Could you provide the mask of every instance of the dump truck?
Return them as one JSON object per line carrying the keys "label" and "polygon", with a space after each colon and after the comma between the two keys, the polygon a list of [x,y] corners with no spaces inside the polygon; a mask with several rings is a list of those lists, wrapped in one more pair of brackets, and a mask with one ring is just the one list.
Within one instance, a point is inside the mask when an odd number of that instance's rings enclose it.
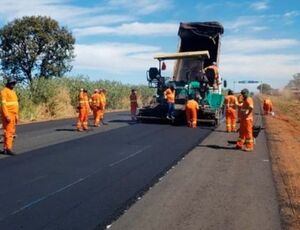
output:
{"label": "dump truck", "polygon": [[[221,93],[221,85],[218,85],[218,88],[213,90],[213,86],[215,82],[215,73],[210,69],[205,69],[214,62],[219,63],[220,43],[220,38],[224,31],[223,26],[217,22],[193,22],[191,23],[180,23],[178,34],[180,38],[178,52],[166,54],[159,54],[153,57],[158,61],[158,67],[151,67],[147,72],[147,79],[149,87],[156,88],[156,94],[151,103],[145,106],[139,110],[137,117],[140,121],[158,120],[165,121],[168,108],[167,102],[164,97],[164,92],[170,85],[174,86],[176,91],[175,104],[175,111],[174,118],[171,122],[175,124],[186,122],[185,113],[185,103],[190,95],[197,99],[200,106],[198,113],[198,118],[199,122],[208,122],[216,126],[220,123],[223,115],[223,107],[224,97]],[[164,71],[167,61],[173,61],[173,71],[171,76],[164,76]]]}

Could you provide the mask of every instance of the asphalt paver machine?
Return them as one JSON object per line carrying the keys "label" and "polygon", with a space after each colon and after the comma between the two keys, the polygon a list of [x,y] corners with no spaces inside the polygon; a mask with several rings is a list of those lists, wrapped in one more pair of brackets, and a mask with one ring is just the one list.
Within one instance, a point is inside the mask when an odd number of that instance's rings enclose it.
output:
{"label": "asphalt paver machine", "polygon": [[[178,34],[180,38],[179,51],[175,53],[163,54],[159,54],[154,57],[158,62],[158,67],[151,67],[147,72],[147,80],[150,87],[156,88],[156,95],[149,104],[140,109],[137,116],[140,121],[158,120],[167,121],[166,117],[168,106],[164,96],[164,92],[170,85],[174,86],[176,91],[175,106],[175,118],[170,122],[177,124],[185,122],[185,104],[190,94],[197,99],[200,106],[198,113],[198,118],[199,122],[208,122],[217,126],[222,118],[223,114],[223,107],[224,97],[221,93],[221,84],[217,90],[212,90],[214,82],[214,72],[210,69],[204,70],[208,66],[213,62],[218,62],[220,47],[220,38],[223,33],[223,28],[221,24],[217,22],[198,22],[196,23],[180,23]],[[164,76],[163,73],[167,62],[173,62],[173,72],[171,76]]]}

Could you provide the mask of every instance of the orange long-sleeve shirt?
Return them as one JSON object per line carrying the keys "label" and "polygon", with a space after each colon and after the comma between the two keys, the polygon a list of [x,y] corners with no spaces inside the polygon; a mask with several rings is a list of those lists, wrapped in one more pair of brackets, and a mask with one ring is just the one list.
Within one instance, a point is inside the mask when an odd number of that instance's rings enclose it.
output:
{"label": "orange long-sleeve shirt", "polygon": [[173,91],[169,88],[165,90],[164,93],[165,98],[166,98],[168,103],[175,103],[175,90]]}
{"label": "orange long-sleeve shirt", "polygon": [[17,96],[14,90],[10,89],[7,87],[5,87],[1,92],[1,108],[2,114],[4,117],[8,117],[11,113],[12,114],[18,115],[19,111],[18,97]]}

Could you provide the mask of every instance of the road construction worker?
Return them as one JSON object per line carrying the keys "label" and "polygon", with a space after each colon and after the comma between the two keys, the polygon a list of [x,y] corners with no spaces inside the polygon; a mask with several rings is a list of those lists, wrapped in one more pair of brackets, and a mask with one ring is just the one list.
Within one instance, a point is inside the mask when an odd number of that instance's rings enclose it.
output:
{"label": "road construction worker", "polygon": [[106,90],[104,89],[100,89],[99,93],[101,97],[102,108],[100,114],[100,121],[102,124],[106,124],[104,122],[104,118],[106,107],[107,101],[106,94]]}
{"label": "road construction worker", "polygon": [[99,127],[100,126],[100,122],[101,112],[103,108],[103,103],[101,99],[101,95],[99,94],[99,90],[95,88],[94,93],[91,97],[91,106],[93,113],[94,121],[94,125],[95,127]]}
{"label": "road construction worker", "polygon": [[242,95],[240,93],[237,98],[238,104],[238,110],[237,115],[238,117],[237,122],[240,122],[241,112],[241,108],[243,103],[243,99],[244,100]]}
{"label": "road construction worker", "polygon": [[137,97],[136,90],[134,89],[131,90],[130,99],[131,115],[131,119],[134,120],[136,120],[136,114],[138,106],[137,99]]}
{"label": "road construction worker", "polygon": [[79,98],[78,96],[79,102],[78,108],[79,114],[77,122],[77,130],[79,131],[88,130],[88,117],[90,109],[89,103],[88,94],[86,89],[80,89]]}
{"label": "road construction worker", "polygon": [[211,62],[213,63],[205,68],[204,69],[205,72],[207,70],[210,69],[214,71],[214,79],[213,88],[213,92],[219,92],[219,86],[221,83],[219,74],[219,70],[216,62]]}
{"label": "road construction worker", "polygon": [[264,99],[263,104],[264,115],[267,115],[271,113],[273,108],[272,101],[268,98],[266,99]]}
{"label": "road construction worker", "polygon": [[228,94],[225,98],[225,103],[226,109],[225,114],[226,112],[226,131],[229,132],[235,132],[236,130],[236,120],[237,116],[236,112],[236,108],[238,104],[237,98],[235,96],[232,90],[228,90]]}
{"label": "road construction worker", "polygon": [[175,102],[175,89],[174,85],[172,85],[164,91],[164,96],[167,102],[168,106],[167,119],[174,119]]}
{"label": "road construction worker", "polygon": [[4,89],[1,90],[1,115],[4,134],[4,138],[3,142],[4,142],[3,154],[11,155],[15,155],[12,151],[13,146],[13,142],[16,131],[16,125],[18,121],[19,106],[18,102],[18,98],[14,90],[13,90],[16,84],[17,83],[15,79],[11,78],[9,79],[8,79]]}
{"label": "road construction worker", "polygon": [[186,104],[185,108],[186,112],[186,116],[187,122],[188,127],[192,128],[196,128],[197,126],[197,113],[199,109],[199,105],[197,101],[194,99],[192,95],[190,95]]}
{"label": "road construction worker", "polygon": [[241,109],[241,117],[240,124],[239,137],[235,147],[238,149],[243,149],[244,145],[245,145],[244,151],[252,151],[254,146],[253,131],[253,111],[254,105],[253,100],[249,95],[249,91],[246,89],[242,89],[241,93],[244,99]]}

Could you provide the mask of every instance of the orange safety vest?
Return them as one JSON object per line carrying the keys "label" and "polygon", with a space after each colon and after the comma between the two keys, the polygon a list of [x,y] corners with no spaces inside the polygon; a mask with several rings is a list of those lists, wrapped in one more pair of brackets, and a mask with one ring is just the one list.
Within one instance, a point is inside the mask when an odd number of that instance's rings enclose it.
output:
{"label": "orange safety vest", "polygon": [[189,109],[195,109],[199,110],[199,105],[196,101],[192,99],[193,100],[188,100],[188,102],[186,104],[186,108]]}
{"label": "orange safety vest", "polygon": [[[247,97],[244,101],[241,108],[242,115],[241,113],[241,118],[247,120],[251,120],[249,119],[253,120],[253,110],[254,106],[253,99],[251,97]],[[245,112],[250,109],[251,107],[252,109],[252,111],[248,114],[246,116]]]}
{"label": "orange safety vest", "polygon": [[79,97],[79,106],[81,109],[86,108],[84,109],[89,109],[89,102],[87,93],[83,92],[80,92]]}
{"label": "orange safety vest", "polygon": [[91,103],[93,107],[99,107],[100,105],[100,94],[98,93],[94,93],[91,97]]}
{"label": "orange safety vest", "polygon": [[130,96],[130,100],[131,106],[137,106],[137,95],[134,93],[133,92]]}
{"label": "orange safety vest", "polygon": [[2,114],[4,117],[8,117],[10,114],[14,114],[17,115],[19,111],[18,97],[17,96],[14,90],[10,89],[7,87],[5,87],[1,92],[1,110]]}
{"label": "orange safety vest", "polygon": [[173,91],[169,88],[165,90],[164,93],[165,99],[167,99],[167,102],[170,103],[175,103],[175,90]]}
{"label": "orange safety vest", "polygon": [[231,109],[236,109],[236,105],[238,104],[237,99],[234,95],[228,95],[225,97],[225,101],[226,109],[233,108]]}

